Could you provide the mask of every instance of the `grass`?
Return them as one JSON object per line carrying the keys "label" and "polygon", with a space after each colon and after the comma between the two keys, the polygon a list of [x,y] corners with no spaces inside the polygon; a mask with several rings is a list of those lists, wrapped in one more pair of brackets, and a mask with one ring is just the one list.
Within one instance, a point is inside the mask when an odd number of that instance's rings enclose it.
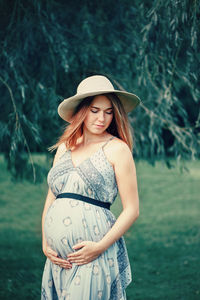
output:
{"label": "grass", "polygon": [[[173,299],[189,300],[200,299],[200,290],[199,281],[200,277],[199,262],[200,238],[199,195],[200,173],[200,161],[186,163],[191,172],[181,174],[178,168],[168,170],[162,162],[156,163],[154,168],[145,161],[137,163],[137,168],[140,202],[140,218],[125,235],[133,276],[133,281],[127,289],[128,300]],[[12,182],[2,157],[0,157],[0,186],[1,190],[0,203],[1,218],[0,229],[0,299],[6,300],[40,299],[40,285],[45,259],[41,250],[41,228],[40,221],[47,190],[46,179],[42,184],[33,185],[27,182]],[[112,209],[117,216],[120,210],[120,202],[118,198]],[[36,156],[37,162],[45,163],[42,156]]]}

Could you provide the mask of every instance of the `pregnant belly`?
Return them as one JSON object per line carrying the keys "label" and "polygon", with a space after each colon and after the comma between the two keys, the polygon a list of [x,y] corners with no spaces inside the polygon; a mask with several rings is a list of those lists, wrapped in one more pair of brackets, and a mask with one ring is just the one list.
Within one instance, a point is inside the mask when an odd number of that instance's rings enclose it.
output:
{"label": "pregnant belly", "polygon": [[57,199],[51,206],[48,211],[45,219],[45,223],[44,227],[46,239],[49,246],[58,253],[60,257],[66,258],[69,253],[73,252],[72,247],[76,244],[82,241],[86,240],[99,241],[106,233],[110,229],[111,225],[111,221],[107,218],[102,208],[86,203],[77,200],[71,199]]}

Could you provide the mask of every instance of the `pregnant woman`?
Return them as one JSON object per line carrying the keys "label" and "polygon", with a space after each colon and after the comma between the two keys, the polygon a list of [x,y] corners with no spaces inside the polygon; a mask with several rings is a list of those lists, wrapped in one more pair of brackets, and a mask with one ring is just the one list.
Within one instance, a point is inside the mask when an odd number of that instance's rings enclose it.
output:
{"label": "pregnant woman", "polygon": [[[139,204],[135,166],[131,153],[132,141],[129,124],[126,113],[134,109],[141,102],[136,95],[123,91],[115,90],[110,81],[105,76],[95,75],[85,79],[79,84],[76,95],[64,100],[58,107],[58,114],[69,123],[59,140],[50,150],[57,149],[53,164],[48,175],[49,190],[47,196],[42,217],[43,251],[47,258],[43,273],[41,299],[90,300],[122,300],[126,299],[125,289],[131,281],[131,271],[123,235],[137,218],[139,214]],[[119,191],[123,210],[116,220],[110,210],[110,206],[114,201]]]}

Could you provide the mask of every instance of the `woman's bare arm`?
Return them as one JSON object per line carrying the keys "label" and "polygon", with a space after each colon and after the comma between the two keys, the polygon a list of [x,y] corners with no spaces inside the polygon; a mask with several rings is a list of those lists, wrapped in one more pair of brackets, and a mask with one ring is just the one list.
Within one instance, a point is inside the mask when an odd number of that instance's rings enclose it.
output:
{"label": "woman's bare arm", "polygon": [[[53,263],[67,269],[72,267],[69,261],[59,258],[58,257],[57,253],[54,251],[49,247],[45,237],[44,229],[44,225],[46,214],[49,208],[55,200],[55,196],[52,192],[50,188],[49,188],[46,199],[42,215],[42,248],[44,253]],[[54,158],[53,165],[54,166],[57,161],[62,154],[66,149],[64,145],[62,143],[58,148]]]}
{"label": "woman's bare arm", "polygon": [[128,147],[125,143],[115,141],[115,145],[106,151],[114,167],[118,188],[122,203],[123,209],[121,213],[113,226],[107,233],[99,242],[85,241],[81,243],[75,245],[74,250],[82,249],[78,251],[69,255],[68,256],[69,260],[79,265],[87,263],[93,260],[99,256],[103,252],[107,249],[125,233],[132,224],[139,216],[139,201],[137,185],[136,172],[135,165],[133,159],[132,154]]}
{"label": "woman's bare arm", "polygon": [[46,199],[42,215],[42,246],[44,254],[47,247],[47,243],[44,232],[44,224],[45,218],[47,211],[55,199],[55,197],[50,188],[49,188]]}
{"label": "woman's bare arm", "polygon": [[139,215],[139,198],[138,193],[136,173],[135,164],[133,159],[132,154],[127,145],[123,143],[119,143],[116,148],[118,148],[113,152],[112,157],[113,162],[114,160],[114,166],[117,183],[120,196],[122,203],[123,209],[112,228],[103,238],[100,242],[101,247],[105,250],[109,247],[125,233],[135,221]]}

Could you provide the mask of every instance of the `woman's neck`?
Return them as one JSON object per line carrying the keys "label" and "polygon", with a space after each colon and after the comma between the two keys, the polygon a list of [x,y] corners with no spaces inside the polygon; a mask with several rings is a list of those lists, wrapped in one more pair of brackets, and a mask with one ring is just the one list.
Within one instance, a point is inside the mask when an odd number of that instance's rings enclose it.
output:
{"label": "woman's neck", "polygon": [[85,131],[84,129],[83,134],[80,139],[80,143],[86,146],[86,145],[90,144],[97,143],[104,141],[106,137],[111,136],[106,132],[108,131],[106,131],[101,134],[95,134],[91,133],[86,130]]}

